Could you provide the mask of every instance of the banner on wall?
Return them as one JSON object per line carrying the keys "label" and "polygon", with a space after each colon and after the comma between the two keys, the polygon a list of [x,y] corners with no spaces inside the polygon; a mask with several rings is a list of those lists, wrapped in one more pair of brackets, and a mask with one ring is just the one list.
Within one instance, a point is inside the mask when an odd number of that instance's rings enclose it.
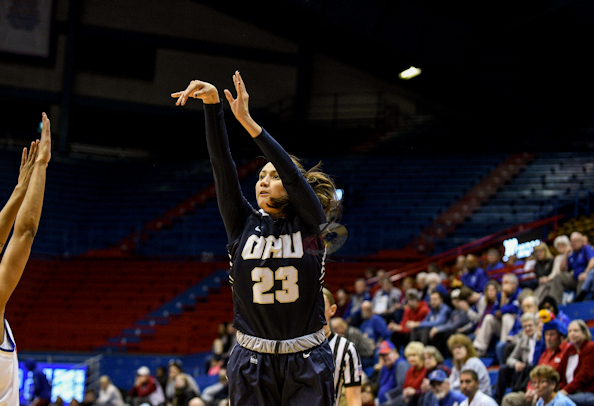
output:
{"label": "banner on wall", "polygon": [[50,41],[52,10],[52,4],[53,0],[0,0],[0,52],[4,52],[27,56],[47,58],[50,56]]}

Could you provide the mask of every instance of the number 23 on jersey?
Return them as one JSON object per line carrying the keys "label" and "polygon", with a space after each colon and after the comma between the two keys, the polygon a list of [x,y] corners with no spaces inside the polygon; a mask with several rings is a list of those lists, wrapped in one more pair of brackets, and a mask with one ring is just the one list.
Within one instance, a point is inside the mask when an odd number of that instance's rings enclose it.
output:
{"label": "number 23 on jersey", "polygon": [[[255,283],[253,286],[253,299],[254,303],[263,304],[273,304],[275,300],[281,303],[291,303],[295,301],[299,298],[298,273],[297,269],[293,266],[286,266],[278,268],[274,273],[269,267],[256,267],[251,271],[252,279]],[[282,288],[273,292],[270,292],[274,287],[275,280],[282,281]]]}

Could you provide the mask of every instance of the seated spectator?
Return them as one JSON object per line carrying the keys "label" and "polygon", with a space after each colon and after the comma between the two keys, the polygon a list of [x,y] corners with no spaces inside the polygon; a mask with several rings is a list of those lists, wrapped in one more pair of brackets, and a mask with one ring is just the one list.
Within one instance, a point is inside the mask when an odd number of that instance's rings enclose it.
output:
{"label": "seated spectator", "polygon": [[355,345],[355,348],[359,354],[363,368],[365,369],[374,365],[374,353],[375,349],[370,339],[364,336],[362,332],[358,328],[348,325],[345,320],[337,317],[331,319],[330,325],[333,332],[344,337]]}
{"label": "seated spectator", "polygon": [[435,346],[425,346],[423,352],[424,364],[426,372],[425,373],[425,377],[421,385],[421,397],[418,402],[419,405],[437,404],[437,402],[431,390],[429,379],[429,375],[436,370],[441,370],[445,372],[448,377],[451,371],[449,367],[445,365],[443,356]]}
{"label": "seated spectator", "polygon": [[466,286],[476,292],[483,292],[486,285],[489,281],[489,279],[486,273],[483,269],[479,267],[479,262],[477,257],[472,254],[468,254],[465,259],[466,267],[466,271],[460,278],[460,280],[464,286]]}
{"label": "seated spectator", "polygon": [[422,395],[421,387],[426,374],[426,370],[424,364],[423,354],[424,346],[422,343],[412,341],[405,348],[404,354],[410,366],[406,374],[403,386],[402,401],[403,403],[411,405],[416,405],[420,396]]}
{"label": "seated spectator", "polygon": [[511,354],[507,359],[506,364],[500,367],[497,380],[494,391],[494,397],[498,404],[500,404],[508,388],[515,382],[528,382],[529,373],[533,367],[538,361],[542,352],[540,348],[544,344],[541,340],[541,334],[537,327],[539,320],[536,314],[532,313],[524,313],[521,317],[522,330],[519,341],[516,344]]}
{"label": "seated spectator", "polygon": [[466,260],[466,256],[460,254],[456,259],[455,263],[452,267],[450,276],[449,277],[449,284],[450,288],[460,288],[465,285],[461,280],[462,276],[467,272]]}
{"label": "seated spectator", "polygon": [[529,288],[536,291],[542,282],[544,286],[550,279],[550,274],[552,273],[554,258],[546,243],[542,242],[534,248],[533,252],[535,259],[535,263],[532,272],[534,275],[534,279],[524,281],[520,284],[522,288]]}
{"label": "seated spectator", "polygon": [[[553,319],[543,325],[543,334],[546,348],[538,360],[538,365],[547,365],[553,367],[557,372],[561,372],[561,362],[570,344],[563,340],[567,334],[567,328],[561,321]],[[536,400],[534,397],[535,393],[534,389],[530,383],[525,381],[518,381],[513,384],[511,393],[505,395],[502,402],[502,406],[528,406],[533,405]]]}
{"label": "seated spectator", "polygon": [[[423,350],[423,356],[424,366],[426,370],[426,374],[425,378],[427,378],[430,373],[437,369],[442,369],[449,377],[451,370],[444,362],[444,358],[440,351],[436,347],[432,346],[425,346]],[[428,385],[426,389],[430,389]],[[427,380],[427,384],[429,383]]]}
{"label": "seated spectator", "polygon": [[168,375],[167,368],[161,365],[156,368],[156,373],[155,377],[161,386],[163,390],[164,391],[165,391],[168,379]]}
{"label": "seated spectator", "polygon": [[[433,272],[427,274],[426,278],[427,286],[427,292],[424,300],[430,300],[431,293],[436,292],[440,293],[444,299],[449,296],[449,292],[442,284],[442,277],[437,273]],[[449,307],[449,302],[448,305]]]}
{"label": "seated spectator", "polygon": [[451,310],[443,301],[440,293],[436,291],[431,293],[430,298],[430,306],[431,310],[422,322],[410,321],[406,322],[406,327],[411,330],[411,340],[415,341],[419,341],[425,344],[429,342],[429,333],[431,328],[443,324],[448,320]]}
{"label": "seated spectator", "polygon": [[176,380],[177,376],[184,376],[185,380],[192,391],[196,392],[196,396],[200,394],[198,386],[194,378],[190,375],[184,373],[180,360],[171,360],[169,363],[169,379],[166,387],[165,394],[167,400],[171,402],[176,393]]}
{"label": "seated spectator", "polygon": [[[451,356],[447,347],[447,339],[453,334],[459,332],[465,332],[460,329],[466,328],[469,324],[470,320],[464,308],[468,308],[468,304],[463,300],[459,299],[460,293],[460,289],[454,289],[451,294],[451,300],[453,309],[450,313],[449,317],[445,323],[434,326],[429,331],[429,340],[428,344],[435,346],[445,357],[449,358]],[[460,304],[461,302],[465,302],[466,306]]]}
{"label": "seated spectator", "polygon": [[470,340],[466,335],[460,334],[453,334],[448,340],[448,345],[449,349],[452,354],[453,365],[450,377],[451,388],[458,391],[460,387],[460,371],[470,369],[475,371],[479,378],[479,389],[484,393],[491,396],[491,381],[486,367],[482,361],[478,358],[477,353]]}
{"label": "seated spectator", "polygon": [[426,277],[427,279],[427,273],[425,272],[419,272],[416,276],[416,287],[419,293],[419,300],[426,300],[427,291],[428,289],[427,282]]}
{"label": "seated spectator", "polygon": [[460,372],[460,389],[463,395],[467,397],[459,406],[497,406],[498,404],[493,398],[485,394],[479,390],[479,379],[477,374],[474,370],[466,369]]}
{"label": "seated spectator", "polygon": [[[401,292],[405,293],[406,292],[410,289],[414,289],[415,281],[412,277],[408,276],[403,279],[401,283],[400,288]],[[402,298],[401,296],[401,302],[403,302],[407,299],[404,295]]]}
{"label": "seated spectator", "polygon": [[135,382],[129,393],[129,403],[133,406],[138,406],[144,403],[148,403],[152,406],[165,405],[165,397],[161,387],[153,376],[150,375],[149,367],[143,366],[137,370]]}
{"label": "seated spectator", "polygon": [[529,289],[523,289],[518,298],[521,304],[521,312],[517,312],[514,324],[507,337],[506,336],[506,341],[499,341],[496,346],[496,355],[499,363],[504,364],[509,356],[513,351],[515,346],[520,339],[522,330],[521,316],[526,313],[538,314],[539,310],[537,298],[532,293]]}
{"label": "seated spectator", "polygon": [[384,340],[379,347],[379,363],[374,367],[375,371],[370,378],[371,381],[375,381],[378,385],[378,398],[380,405],[385,405],[389,404],[402,394],[403,386],[406,374],[410,366],[406,360],[400,358],[398,351],[391,342]]}
{"label": "seated spectator", "polygon": [[517,256],[517,254],[513,254],[508,257],[508,259],[505,263],[506,267],[517,269],[518,267],[525,266],[525,261],[523,260],[519,260]]}
{"label": "seated spectator", "polygon": [[368,290],[372,298],[374,297],[377,292],[382,288],[384,279],[387,279],[386,272],[384,269],[378,269],[375,274],[371,279],[366,277],[366,281],[368,288]]}
{"label": "seated spectator", "polygon": [[562,272],[565,272],[567,264],[567,257],[570,252],[570,242],[568,236],[562,235],[555,238],[553,245],[558,254],[554,257],[551,272],[548,276],[540,278],[538,286],[535,291],[536,296],[538,297],[539,301],[550,294],[551,282],[554,278]]}
{"label": "seated spectator", "polygon": [[558,303],[562,303],[563,297],[563,292],[566,290],[576,291],[579,298],[583,283],[584,283],[589,272],[594,266],[594,248],[586,243],[583,235],[578,232],[572,232],[570,239],[571,252],[567,258],[567,266],[568,272],[562,272],[552,279],[549,293]]}
{"label": "seated spectator", "polygon": [[390,330],[388,330],[385,320],[380,316],[373,313],[372,303],[369,301],[364,301],[361,306],[361,315],[362,321],[359,328],[364,336],[368,337],[372,342],[376,346],[382,339],[386,340],[390,338],[391,334]]}
{"label": "seated spectator", "polygon": [[184,374],[180,374],[176,376],[174,383],[175,385],[175,392],[173,396],[170,401],[172,406],[188,406],[191,399],[192,399],[198,396],[198,393],[192,389],[188,383],[187,376]]}
{"label": "seated spectator", "polygon": [[123,398],[121,393],[118,388],[113,385],[110,379],[107,375],[104,375],[99,378],[99,394],[98,398],[95,402],[95,406],[123,406],[124,404]]}
{"label": "seated spectator", "polygon": [[224,368],[219,371],[218,378],[218,382],[205,388],[202,392],[200,396],[203,402],[204,406],[215,406],[219,401],[228,397],[228,382],[226,374],[226,369]]}
{"label": "seated spectator", "polygon": [[405,295],[407,299],[403,316],[400,323],[391,322],[388,326],[389,330],[392,332],[391,341],[399,348],[409,342],[411,330],[407,326],[408,321],[416,322],[420,322],[424,320],[430,312],[430,308],[425,301],[420,301],[418,297],[418,291],[414,289],[407,290]]}
{"label": "seated spectator", "polygon": [[498,249],[494,248],[490,248],[487,252],[486,258],[487,264],[485,268],[485,272],[490,273],[488,272],[499,270],[505,268],[505,264],[501,260],[501,255]]}
{"label": "seated spectator", "polygon": [[460,291],[460,297],[461,301],[458,304],[466,313],[472,324],[471,330],[475,330],[481,327],[484,316],[491,313],[493,307],[497,299],[497,294],[500,289],[499,283],[495,281],[489,281],[485,286],[483,294],[478,293],[467,287],[462,287]]}
{"label": "seated spectator", "polygon": [[399,305],[402,293],[399,289],[395,288],[389,278],[384,278],[381,283],[381,288],[374,294],[372,301],[374,313],[384,318],[385,322],[389,322],[392,318],[397,305]]}
{"label": "seated spectator", "polygon": [[38,368],[35,360],[31,359],[27,359],[25,362],[26,369],[31,372],[32,376],[31,401],[30,405],[39,406],[45,406],[49,405],[51,398],[52,385],[49,382],[44,372]]}
{"label": "seated spectator", "polygon": [[344,317],[345,312],[349,303],[350,297],[349,293],[345,288],[341,287],[335,292],[337,309],[334,317]]}
{"label": "seated spectator", "polygon": [[[563,323],[567,327],[571,321],[571,319],[564,312],[559,310],[557,304],[555,300],[552,296],[547,296],[543,298],[539,304],[539,310],[545,309],[553,313],[555,319],[556,319]],[[550,320],[546,320],[545,323]]]}
{"label": "seated spectator", "polygon": [[561,367],[562,371],[559,387],[561,393],[567,396],[578,406],[590,405],[594,404],[594,364],[594,343],[589,329],[584,321],[579,319],[571,322],[568,328],[568,339],[571,344],[562,361]]}
{"label": "seated spectator", "polygon": [[534,388],[535,395],[538,400],[535,406],[577,406],[572,400],[562,393],[557,391],[560,379],[560,374],[551,367],[546,365],[542,365],[533,369],[530,374],[531,381]]}
{"label": "seated spectator", "polygon": [[80,406],[93,406],[96,404],[97,398],[97,393],[95,389],[91,388],[85,391],[85,394],[81,403],[80,402]]}
{"label": "seated spectator", "polygon": [[368,382],[361,385],[361,406],[376,406],[376,401],[377,397],[378,389],[377,385],[371,382]]}
{"label": "seated spectator", "polygon": [[429,375],[429,379],[434,398],[438,401],[432,405],[426,405],[429,406],[453,406],[458,405],[463,402],[466,398],[463,394],[451,388],[451,380],[449,380],[447,374],[441,370],[436,370]]}
{"label": "seated spectator", "polygon": [[497,295],[497,299],[492,309],[491,313],[486,315],[480,327],[476,332],[476,336],[473,344],[478,352],[481,356],[485,355],[489,347],[492,338],[497,337],[500,341],[505,342],[508,335],[514,324],[516,315],[519,310],[518,296],[520,292],[517,275],[511,273],[506,273],[502,279],[502,286],[501,290]]}
{"label": "seated spectator", "polygon": [[367,287],[365,279],[360,278],[355,281],[354,286],[354,293],[352,294],[348,305],[343,316],[344,319],[350,324],[356,327],[360,325],[361,320],[360,315],[360,310],[361,306],[364,301],[369,301],[372,299],[371,296],[367,290]]}

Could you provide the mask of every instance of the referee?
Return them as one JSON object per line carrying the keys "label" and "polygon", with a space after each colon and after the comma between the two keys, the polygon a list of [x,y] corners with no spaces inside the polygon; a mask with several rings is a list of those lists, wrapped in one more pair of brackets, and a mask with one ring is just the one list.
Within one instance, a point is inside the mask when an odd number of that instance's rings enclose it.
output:
{"label": "referee", "polygon": [[326,335],[333,354],[335,368],[334,373],[334,383],[336,399],[335,406],[339,405],[343,385],[345,388],[346,406],[361,406],[361,386],[362,368],[360,358],[355,348],[354,344],[343,337],[331,332],[329,325],[330,319],[335,313],[337,308],[332,293],[324,287],[323,292],[324,296],[326,325],[324,326]]}

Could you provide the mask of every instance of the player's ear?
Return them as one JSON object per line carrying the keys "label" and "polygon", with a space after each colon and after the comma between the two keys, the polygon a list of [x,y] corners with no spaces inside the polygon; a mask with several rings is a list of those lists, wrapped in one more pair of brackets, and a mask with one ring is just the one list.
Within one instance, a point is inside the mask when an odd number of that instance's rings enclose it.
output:
{"label": "player's ear", "polygon": [[335,304],[330,307],[330,317],[334,316],[335,313],[337,309],[337,305]]}

